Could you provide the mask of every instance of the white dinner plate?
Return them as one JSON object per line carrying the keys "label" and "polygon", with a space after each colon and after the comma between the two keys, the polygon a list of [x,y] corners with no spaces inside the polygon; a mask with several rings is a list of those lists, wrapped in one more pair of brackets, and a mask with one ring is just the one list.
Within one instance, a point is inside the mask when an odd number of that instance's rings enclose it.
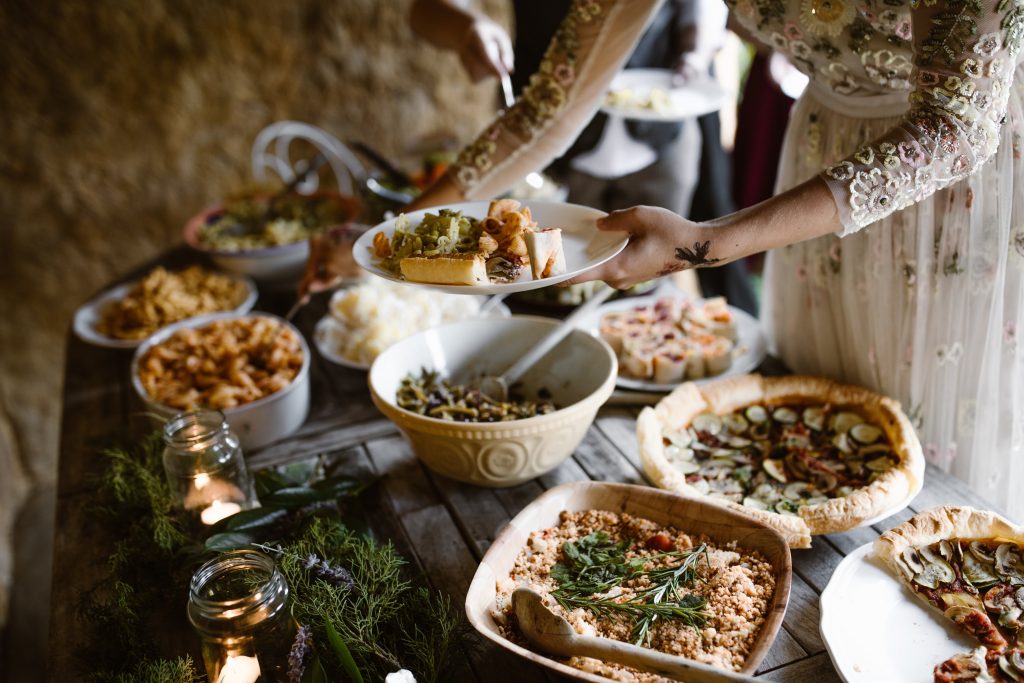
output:
{"label": "white dinner plate", "polygon": [[704,115],[721,109],[728,99],[728,93],[718,82],[709,78],[692,81],[681,85],[674,85],[673,80],[674,71],[666,69],[625,69],[613,79],[609,87],[610,92],[629,89],[639,96],[646,96],[651,90],[658,89],[665,91],[670,102],[669,109],[665,111],[659,111],[637,107],[623,107],[603,105],[601,110],[606,114],[627,119],[660,122],[675,122]]}
{"label": "white dinner plate", "polygon": [[955,629],[952,623],[936,610],[931,609],[899,582],[874,555],[871,543],[854,551],[839,564],[820,598],[821,615],[820,632],[835,668],[846,683],[933,683],[933,668],[955,654],[969,651],[978,645]]}
{"label": "white dinner plate", "polygon": [[[321,355],[330,362],[353,369],[368,371],[373,363],[365,364],[345,358],[334,349],[330,343],[329,331],[331,327],[339,325],[330,313],[326,313],[316,324],[313,335],[314,343]],[[484,317],[491,317],[506,318],[511,316],[511,310],[503,303],[498,303],[486,313]],[[414,334],[420,330],[413,330],[409,334]]]}
{"label": "white dinner plate", "polygon": [[[737,327],[737,341],[734,348],[732,364],[728,370],[720,374],[694,381],[697,385],[730,376],[745,374],[757,368],[767,355],[767,340],[757,319],[740,309],[729,306]],[[661,298],[685,298],[684,294],[657,293],[646,296],[624,298],[606,303],[579,321],[577,326],[600,338],[599,328],[601,317],[606,313],[632,310],[639,307],[651,305]],[[647,380],[629,377],[622,374],[622,366],[620,362],[620,373],[617,379],[617,385],[623,388],[646,391],[661,392],[669,392],[677,387],[679,383],[663,384]]]}
{"label": "white dinner plate", "polygon": [[[120,349],[135,349],[146,339],[126,340],[110,337],[97,331],[97,326],[101,319],[104,308],[111,303],[124,298],[138,282],[132,281],[107,290],[78,308],[73,317],[72,328],[77,337],[88,343],[102,347]],[[254,306],[258,297],[258,292],[255,284],[251,278],[237,273],[219,273],[241,282],[247,287],[247,296],[240,305],[228,311],[238,314],[248,313]]]}
{"label": "white dinner plate", "polygon": [[[380,267],[372,251],[372,240],[377,233],[384,232],[389,238],[393,235],[397,217],[384,222],[367,231],[356,241],[353,251],[356,262],[367,271],[394,282],[431,288],[458,294],[486,294],[511,293],[541,288],[571,279],[608,261],[624,249],[628,241],[626,233],[597,231],[595,220],[606,215],[604,211],[576,205],[556,202],[530,201],[522,204],[530,208],[533,218],[541,228],[561,228],[563,245],[567,269],[565,273],[538,280],[533,279],[531,270],[528,266],[516,281],[508,283],[494,283],[486,285],[448,285],[410,282]],[[480,219],[486,217],[490,201],[460,203],[407,213],[411,226],[417,225],[427,213],[436,213],[442,208],[462,211],[464,215]]]}

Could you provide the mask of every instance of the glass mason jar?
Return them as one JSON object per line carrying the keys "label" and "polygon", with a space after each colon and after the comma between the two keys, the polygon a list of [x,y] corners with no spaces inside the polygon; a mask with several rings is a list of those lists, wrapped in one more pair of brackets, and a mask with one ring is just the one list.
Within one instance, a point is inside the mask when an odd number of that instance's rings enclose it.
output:
{"label": "glass mason jar", "polygon": [[203,659],[209,683],[251,683],[287,680],[288,658],[297,627],[289,611],[289,590],[284,578],[271,558],[263,553],[246,550],[225,553],[206,563],[192,576],[187,616],[201,638]]}
{"label": "glass mason jar", "polygon": [[241,510],[251,508],[257,504],[238,438],[231,430],[222,413],[216,410],[197,410],[178,414],[164,424],[163,437],[165,446],[162,456],[165,473],[172,493],[181,507],[197,514],[203,523],[209,525]]}

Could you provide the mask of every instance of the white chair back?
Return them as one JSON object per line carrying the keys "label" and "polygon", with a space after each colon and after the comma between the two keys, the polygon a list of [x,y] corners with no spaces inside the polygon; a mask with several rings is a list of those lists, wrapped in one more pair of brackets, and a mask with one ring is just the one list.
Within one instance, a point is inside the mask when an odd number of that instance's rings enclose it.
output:
{"label": "white chair back", "polygon": [[[350,196],[360,195],[368,176],[366,169],[355,154],[330,133],[310,124],[294,121],[278,121],[264,128],[257,136],[253,144],[251,160],[253,178],[258,182],[266,182],[268,170],[273,172],[286,184],[291,183],[296,176],[289,151],[294,140],[302,140],[313,145],[325,156],[333,171],[340,193]],[[295,187],[298,192],[306,194],[316,191],[319,185],[319,176],[313,173]]]}

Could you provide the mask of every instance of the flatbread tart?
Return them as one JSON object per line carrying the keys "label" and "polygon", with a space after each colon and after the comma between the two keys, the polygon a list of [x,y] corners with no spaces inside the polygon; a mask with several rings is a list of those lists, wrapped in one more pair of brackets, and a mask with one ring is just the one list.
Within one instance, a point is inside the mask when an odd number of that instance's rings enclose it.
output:
{"label": "flatbread tart", "polygon": [[997,514],[966,507],[941,507],[921,513],[881,535],[874,543],[875,553],[914,594],[957,625],[961,630],[981,645],[968,653],[959,654],[936,666],[933,677],[936,683],[963,682],[1004,683],[1024,681],[1024,527],[1015,526]]}
{"label": "flatbread tart", "polygon": [[647,476],[659,487],[733,508],[778,530],[794,548],[810,547],[811,536],[849,530],[908,501],[919,490],[925,472],[921,447],[910,423],[897,402],[867,390],[815,377],[742,375],[703,385],[682,384],[653,408],[644,408],[636,422],[641,460]]}

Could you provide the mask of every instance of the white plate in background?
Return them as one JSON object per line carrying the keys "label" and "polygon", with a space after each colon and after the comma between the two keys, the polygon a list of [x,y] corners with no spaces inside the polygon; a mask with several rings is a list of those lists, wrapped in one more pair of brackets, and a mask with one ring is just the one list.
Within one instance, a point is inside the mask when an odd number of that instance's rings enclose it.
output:
{"label": "white plate in background", "polygon": [[[88,343],[102,347],[120,349],[135,349],[146,339],[126,340],[107,336],[97,331],[97,326],[102,318],[103,312],[106,306],[125,297],[139,281],[135,280],[106,290],[78,308],[73,317],[72,328],[77,337]],[[238,314],[248,313],[253,307],[258,297],[258,292],[255,284],[251,278],[237,273],[218,273],[243,283],[247,289],[247,296],[237,307],[223,311]]]}
{"label": "white plate in background", "polygon": [[704,115],[721,109],[728,99],[728,92],[716,81],[709,78],[691,81],[681,85],[674,84],[674,72],[667,69],[644,69],[639,68],[623,70],[612,81],[609,87],[610,92],[629,89],[639,96],[646,96],[651,90],[658,89],[667,93],[670,104],[668,110],[660,111],[639,107],[621,107],[604,104],[601,109],[606,114],[632,120],[639,120],[657,122],[675,122]]}

